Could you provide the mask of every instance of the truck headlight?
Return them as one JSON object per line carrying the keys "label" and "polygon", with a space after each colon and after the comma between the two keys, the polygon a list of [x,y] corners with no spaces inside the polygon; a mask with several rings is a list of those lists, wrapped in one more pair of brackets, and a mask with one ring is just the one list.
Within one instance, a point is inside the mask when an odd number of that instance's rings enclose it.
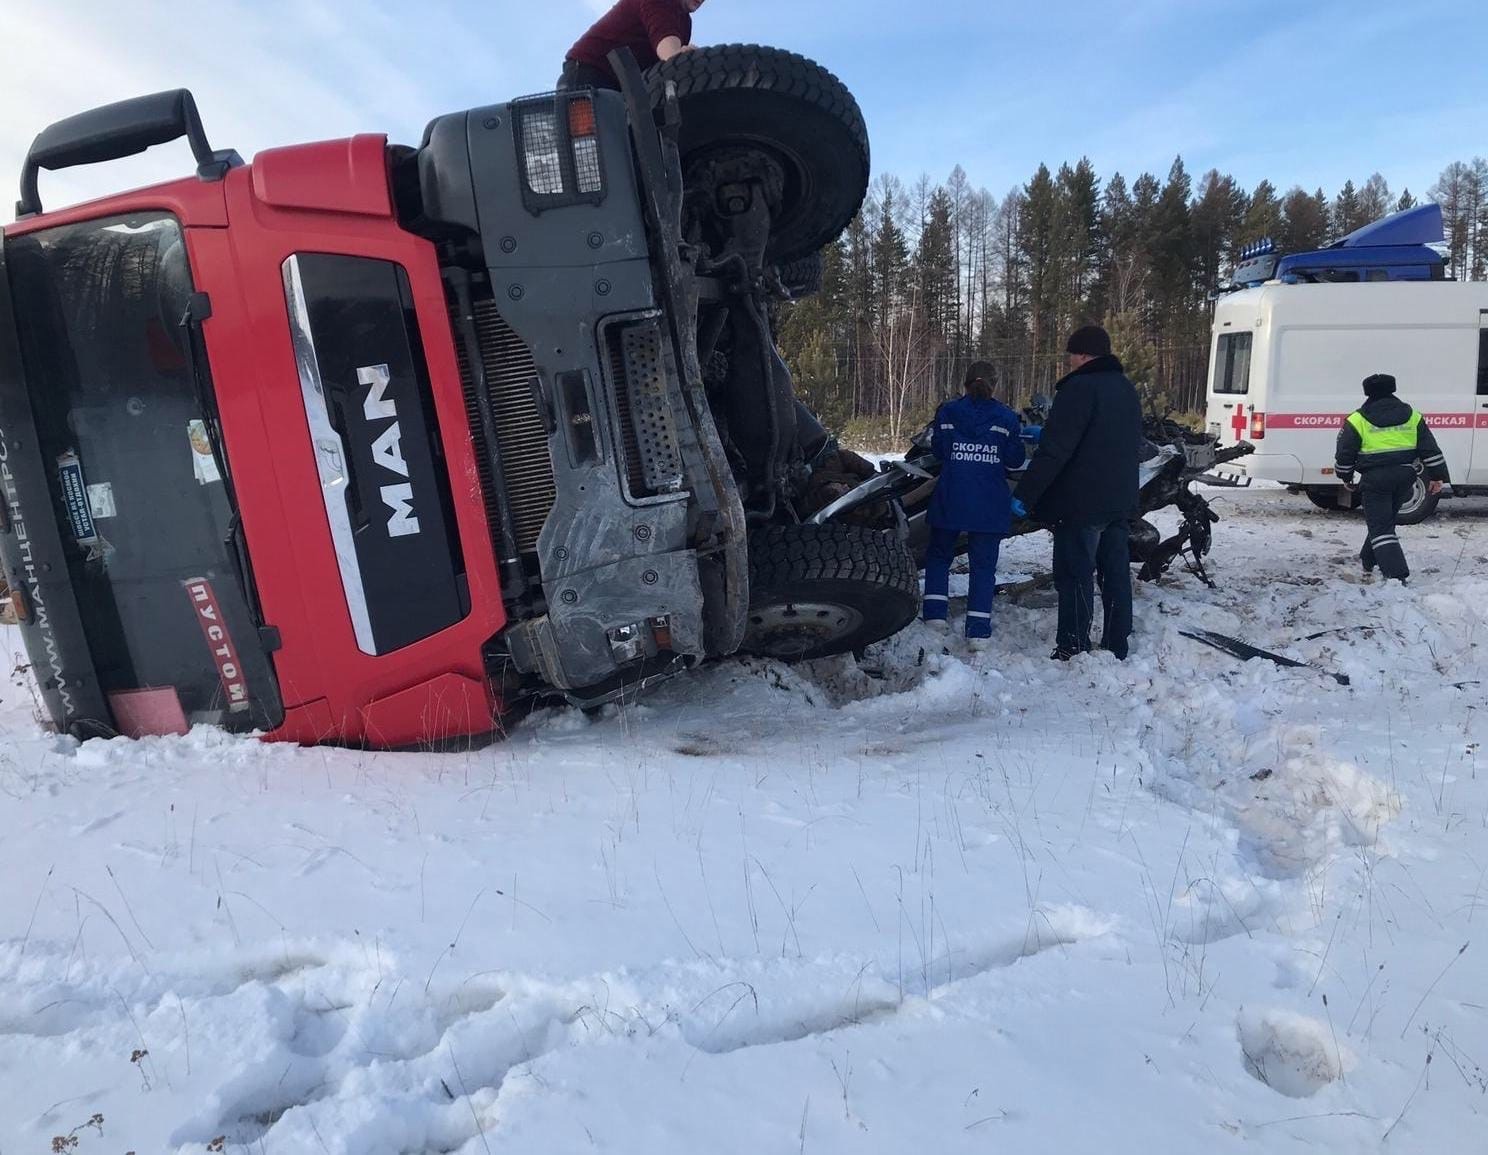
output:
{"label": "truck headlight", "polygon": [[604,197],[604,176],[596,105],[593,94],[587,91],[538,96],[513,103],[517,147],[523,178],[524,202],[531,211],[580,203],[599,203]]}

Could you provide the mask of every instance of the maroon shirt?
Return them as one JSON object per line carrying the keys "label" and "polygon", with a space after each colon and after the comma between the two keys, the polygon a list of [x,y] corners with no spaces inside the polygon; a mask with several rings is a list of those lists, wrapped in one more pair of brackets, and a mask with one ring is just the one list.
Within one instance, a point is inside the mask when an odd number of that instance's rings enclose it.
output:
{"label": "maroon shirt", "polygon": [[619,0],[568,52],[567,59],[589,65],[611,75],[613,71],[607,60],[608,53],[622,47],[629,47],[643,70],[659,63],[654,47],[669,36],[676,36],[684,45],[690,43],[692,32],[692,17],[679,0]]}

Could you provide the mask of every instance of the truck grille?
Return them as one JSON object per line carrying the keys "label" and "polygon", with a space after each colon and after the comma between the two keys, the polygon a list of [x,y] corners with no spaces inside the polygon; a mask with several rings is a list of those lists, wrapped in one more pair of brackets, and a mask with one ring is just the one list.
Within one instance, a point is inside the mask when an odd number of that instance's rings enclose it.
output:
{"label": "truck grille", "polygon": [[[484,372],[487,397],[495,423],[496,455],[501,467],[501,485],[496,484],[492,455],[480,436],[475,436],[476,455],[492,527],[500,524],[499,496],[504,492],[515,544],[522,555],[535,552],[539,535],[557,498],[546,430],[537,400],[538,375],[533,357],[524,342],[503,319],[492,300],[477,298],[473,303],[476,338]],[[474,377],[463,343],[457,342],[459,365],[471,430],[478,432],[482,427]]]}
{"label": "truck grille", "polygon": [[684,477],[669,383],[664,368],[661,333],[654,321],[611,327],[607,334],[611,375],[615,387],[626,478],[631,497],[647,497],[676,492],[682,488]]}

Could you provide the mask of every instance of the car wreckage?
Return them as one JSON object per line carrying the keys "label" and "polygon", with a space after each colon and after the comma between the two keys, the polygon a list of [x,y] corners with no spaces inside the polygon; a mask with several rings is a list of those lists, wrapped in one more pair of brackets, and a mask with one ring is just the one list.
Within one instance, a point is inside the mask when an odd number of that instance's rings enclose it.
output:
{"label": "car wreckage", "polygon": [[[844,85],[820,65],[780,49],[722,45],[683,54],[643,75],[628,54],[614,57],[623,90],[549,93],[435,118],[417,148],[369,136],[268,150],[246,165],[234,151],[212,149],[190,93],[170,91],[86,112],[43,130],[27,156],[17,214],[0,250],[0,552],[44,709],[55,727],[79,736],[170,734],[203,722],[280,740],[409,748],[491,733],[521,703],[555,696],[592,708],[683,669],[743,650],[796,659],[860,650],[911,622],[920,599],[914,539],[934,470],[921,445],[882,474],[841,449],[798,399],[772,335],[771,309],[819,284],[821,250],[848,226],[867,194],[870,145],[860,109]],[[197,162],[196,176],[54,212],[42,210],[38,172],[109,161],[185,137]],[[1184,510],[1192,557],[1207,548],[1207,509],[1167,454],[1148,483]],[[1149,568],[1172,547],[1154,543]]]}
{"label": "car wreckage", "polygon": [[[1214,437],[1193,430],[1165,415],[1150,413],[1144,418],[1144,440],[1139,468],[1139,510],[1131,525],[1131,555],[1140,580],[1157,581],[1181,558],[1186,569],[1208,585],[1213,585],[1203,562],[1212,547],[1212,526],[1219,520],[1205,496],[1194,487],[1200,481],[1230,484],[1210,471],[1255,452],[1249,442],[1219,449]],[[888,460],[874,475],[843,489],[810,516],[810,523],[821,524],[842,520],[874,525],[898,524],[921,569],[929,537],[928,510],[940,472],[940,463],[931,450],[932,428],[928,425],[914,437],[902,459]],[[1039,394],[1021,415],[1028,425],[1042,425],[1047,419],[1051,402]],[[1181,515],[1176,530],[1165,537],[1149,515],[1171,507]],[[1022,536],[1049,528],[1033,519],[1015,519],[1009,536]],[[1012,472],[1009,485],[1015,485],[1023,470]],[[1051,575],[1044,574],[1034,584],[1043,584]]]}

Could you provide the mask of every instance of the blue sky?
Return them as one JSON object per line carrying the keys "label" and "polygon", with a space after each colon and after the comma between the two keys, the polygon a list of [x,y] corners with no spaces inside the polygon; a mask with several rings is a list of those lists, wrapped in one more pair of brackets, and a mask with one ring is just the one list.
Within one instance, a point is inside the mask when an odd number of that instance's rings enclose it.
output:
{"label": "blue sky", "polygon": [[[1488,151],[1488,15],[1472,0],[1255,0],[1240,6],[1205,0],[1045,0],[1036,4],[871,0],[709,0],[696,18],[698,42],[763,41],[805,52],[839,73],[858,95],[868,119],[877,171],[942,179],[959,161],[974,183],[1001,195],[1038,165],[1090,155],[1100,174],[1165,171],[1179,152],[1195,173],[1219,166],[1250,186],[1261,177],[1328,191],[1381,170],[1397,193],[1406,184],[1420,196],[1447,162]],[[0,180],[15,180],[29,139],[46,123],[86,107],[166,87],[192,87],[214,143],[250,153],[274,145],[375,130],[412,144],[434,114],[551,88],[565,48],[605,5],[603,0],[441,0],[332,3],[325,0],[215,0],[195,6],[159,0],[18,0],[5,15],[7,67],[0,71]],[[51,205],[189,171],[189,154],[181,144],[99,170],[43,176],[42,195]]]}

